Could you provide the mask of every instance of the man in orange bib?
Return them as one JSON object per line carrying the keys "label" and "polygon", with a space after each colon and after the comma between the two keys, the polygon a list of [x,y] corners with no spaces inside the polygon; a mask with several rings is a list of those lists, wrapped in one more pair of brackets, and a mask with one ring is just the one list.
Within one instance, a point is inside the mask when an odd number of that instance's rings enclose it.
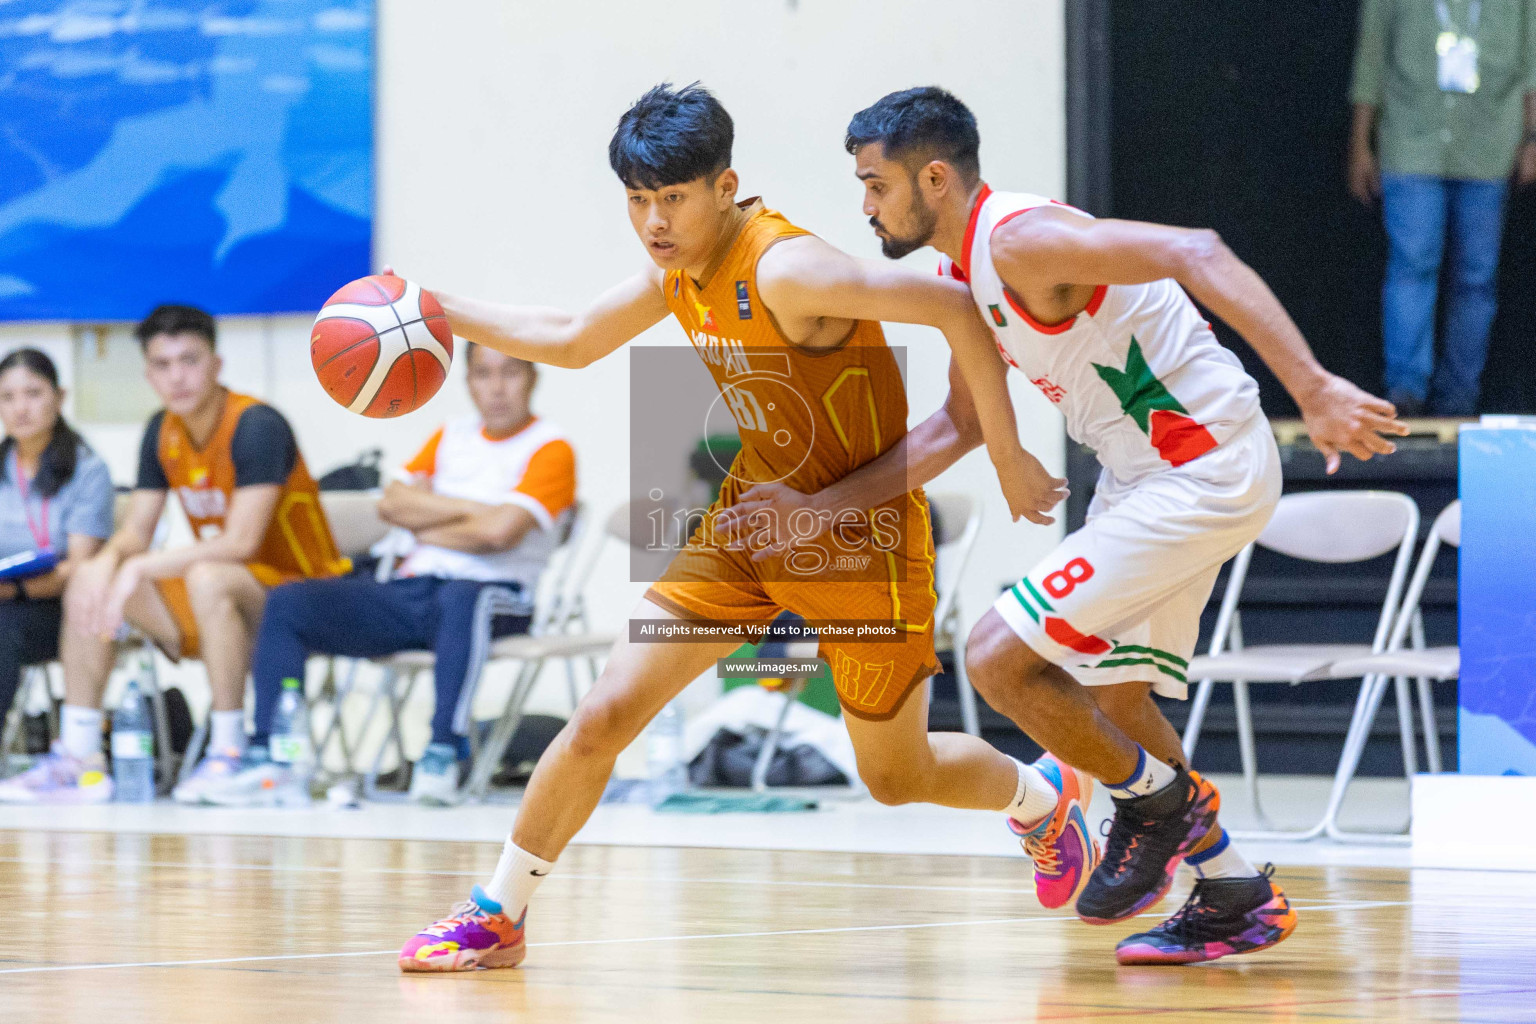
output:
{"label": "man in orange bib", "polygon": [[[899,481],[912,465],[931,477],[984,435],[1013,513],[1044,523],[1063,487],[1020,447],[996,347],[959,283],[849,257],[755,200],[738,203],[731,118],[711,94],[699,86],[653,88],[624,115],[610,145],[610,163],[624,185],[631,222],[651,263],[577,315],[545,308],[495,305],[436,291],[458,335],[524,359],[567,367],[587,366],[673,314],[707,366],[738,426],[742,446],[717,501],[633,615],[666,630],[719,627],[719,640],[645,642],[641,634],[618,641],[600,678],[538,764],[493,877],[451,914],[410,939],[398,958],[406,971],[446,971],[517,965],[524,955],[523,912],[533,891],[597,805],[618,755],[684,686],[787,608],[822,628],[820,651],[829,663],[865,784],[885,804],[921,801],[1037,817],[1055,810],[1060,791],[1025,786],[1030,769],[965,733],[929,734],[925,680],[935,670],[931,539],[922,491],[897,488],[901,496],[874,508],[838,501],[838,481],[861,466]],[[952,348],[951,401],[910,434],[900,371],[877,320],[939,326]],[[738,545],[715,523],[745,489],[779,480],[827,499],[826,514],[803,524],[748,523],[757,537]],[[880,623],[893,633],[894,643],[833,631],[844,622]]]}
{"label": "man in orange bib", "polygon": [[[245,743],[242,707],[251,648],[268,588],[292,579],[333,576],[350,568],[338,553],[312,480],[287,421],[274,408],[218,384],[222,363],[215,349],[215,323],[206,312],[187,306],[161,306],[135,330],[146,360],[146,377],[166,406],[149,420],[141,447],[138,479],[120,526],[101,551],[73,575],[66,593],[61,655],[67,684],[60,743],[47,767],[55,785],[39,798],[82,801],[110,797],[110,781],[99,779],[101,699],[113,663],[112,641],[126,621],[148,636],[171,658],[198,657],[206,663],[212,695],[208,755],[177,791],[177,799],[195,801],[196,788],[237,769]],[[173,490],[194,530],[194,544],[151,552],[157,522]]]}

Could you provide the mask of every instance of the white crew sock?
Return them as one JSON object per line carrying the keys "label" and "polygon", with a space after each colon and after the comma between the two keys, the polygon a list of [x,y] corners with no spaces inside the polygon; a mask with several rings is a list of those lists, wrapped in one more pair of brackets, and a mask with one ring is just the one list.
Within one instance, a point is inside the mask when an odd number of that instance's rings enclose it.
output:
{"label": "white crew sock", "polygon": [[1222,837],[1208,849],[1188,856],[1184,859],[1201,879],[1248,878],[1257,876],[1260,872],[1231,842],[1229,835],[1223,832]]}
{"label": "white crew sock", "polygon": [[1150,757],[1144,749],[1138,746],[1138,765],[1130,777],[1118,783],[1104,782],[1106,787],[1112,795],[1121,799],[1126,799],[1147,795],[1161,790],[1174,781],[1177,776],[1176,771],[1169,765],[1154,757]]}
{"label": "white crew sock", "polygon": [[224,754],[232,752],[243,755],[249,742],[244,729],[244,712],[239,709],[227,711],[211,711],[209,716],[210,726],[208,749],[209,754]]}
{"label": "white crew sock", "polygon": [[90,708],[65,704],[62,709],[61,742],[66,752],[76,759],[85,760],[101,754],[103,739],[102,729],[103,713],[100,708]]}
{"label": "white crew sock", "polygon": [[554,862],[546,861],[527,852],[516,846],[509,835],[491,880],[482,887],[485,894],[502,905],[502,913],[515,920],[527,906],[534,892],[554,867]]}
{"label": "white crew sock", "polygon": [[1031,828],[1038,825],[1054,812],[1061,795],[1038,768],[1010,757],[1017,769],[1018,777],[1017,789],[1013,799],[1004,810],[1007,815],[1026,828]]}

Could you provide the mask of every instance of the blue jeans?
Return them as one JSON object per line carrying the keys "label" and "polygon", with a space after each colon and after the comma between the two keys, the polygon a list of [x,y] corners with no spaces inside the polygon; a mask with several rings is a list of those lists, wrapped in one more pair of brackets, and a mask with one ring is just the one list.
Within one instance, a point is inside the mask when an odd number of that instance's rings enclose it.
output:
{"label": "blue jeans", "polygon": [[[408,650],[434,651],[435,711],[432,723],[432,742],[456,745],[462,758],[468,754],[467,713],[476,680],[467,678],[472,664],[471,636],[480,590],[491,585],[516,588],[517,584],[496,584],[423,576],[378,583],[368,576],[353,575],[334,578],[298,581],[274,588],[268,595],[253,654],[253,676],[255,699],[253,741],[259,745],[268,738],[283,678],[304,678],[306,657],[317,653],[370,659]],[[493,621],[492,638],[528,631],[529,616],[499,616]]]}
{"label": "blue jeans", "polygon": [[[1441,415],[1472,415],[1475,411],[1496,303],[1496,279],[1507,185],[1502,181],[1457,180],[1415,175],[1382,174],[1382,203],[1389,253],[1382,297],[1386,387],[1389,393],[1404,393],[1423,400],[1432,395],[1431,409]],[[1450,241],[1450,267],[1439,364],[1434,360],[1434,332],[1437,292],[1448,229]]]}

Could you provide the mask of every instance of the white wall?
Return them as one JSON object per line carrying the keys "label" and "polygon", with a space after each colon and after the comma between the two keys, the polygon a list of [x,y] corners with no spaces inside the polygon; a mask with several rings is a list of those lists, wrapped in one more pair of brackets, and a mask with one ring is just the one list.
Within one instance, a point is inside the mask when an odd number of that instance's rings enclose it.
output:
{"label": "white wall", "polygon": [[[577,307],[646,259],[624,216],[621,188],[606,165],[606,145],[615,120],[631,100],[657,81],[704,81],[722,100],[736,121],[736,156],[745,196],[761,194],[794,220],[855,254],[879,258],[842,138],[849,115],[892,89],[940,83],[971,105],[981,123],[983,169],[994,186],[1059,195],[1065,188],[1062,0],[887,0],[854,4],[851,0],[678,0],[656,8],[615,0],[555,4],[525,0],[379,0],[376,257],[425,284],[493,299]],[[421,412],[389,422],[348,415],[322,394],[309,367],[307,318],[228,320],[221,342],[231,384],[270,399],[291,418],[311,467],[320,472],[366,447],[381,446],[392,461],[406,458],[442,418],[468,407],[458,367],[440,397]],[[577,449],[583,497],[599,510],[625,500],[627,479],[627,354],[621,352],[583,371],[544,370],[535,408],[570,431]],[[1009,523],[984,453],[975,452],[929,487],[981,494],[988,518],[962,594],[971,621],[1053,543],[1059,531]],[[947,351],[938,332],[898,326],[887,329],[892,344],[907,346],[911,421],[926,417],[945,397]],[[1055,472],[1062,469],[1062,427],[1056,412],[1015,373],[1013,381],[1024,439]],[[617,626],[644,586],[625,584],[626,564],[617,556],[602,569],[613,583],[594,602],[602,626]],[[132,479],[136,429],[82,425],[124,483]],[[58,325],[0,325],[0,349],[38,341],[67,356],[68,330]],[[681,331],[669,321],[646,335],[644,344],[684,344]],[[926,250],[908,258],[926,269],[936,257]]]}

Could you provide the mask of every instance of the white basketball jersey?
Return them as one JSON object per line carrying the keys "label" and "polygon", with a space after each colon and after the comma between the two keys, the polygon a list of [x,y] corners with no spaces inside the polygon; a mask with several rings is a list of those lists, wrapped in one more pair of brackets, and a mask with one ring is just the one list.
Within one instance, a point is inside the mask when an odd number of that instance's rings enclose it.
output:
{"label": "white basketball jersey", "polygon": [[1021,371],[1065,414],[1068,436],[1094,449],[1102,465],[1124,484],[1200,457],[1236,433],[1259,412],[1258,388],[1234,354],[1223,347],[1179,284],[1170,278],[1144,284],[1098,286],[1086,308],[1071,320],[1050,326],[1036,322],[998,276],[991,258],[991,233],[1008,219],[1056,201],[1028,194],[993,192],[984,184],[966,232],[961,268],[944,258],[939,272],[967,282],[984,319],[992,326],[1005,359]]}

